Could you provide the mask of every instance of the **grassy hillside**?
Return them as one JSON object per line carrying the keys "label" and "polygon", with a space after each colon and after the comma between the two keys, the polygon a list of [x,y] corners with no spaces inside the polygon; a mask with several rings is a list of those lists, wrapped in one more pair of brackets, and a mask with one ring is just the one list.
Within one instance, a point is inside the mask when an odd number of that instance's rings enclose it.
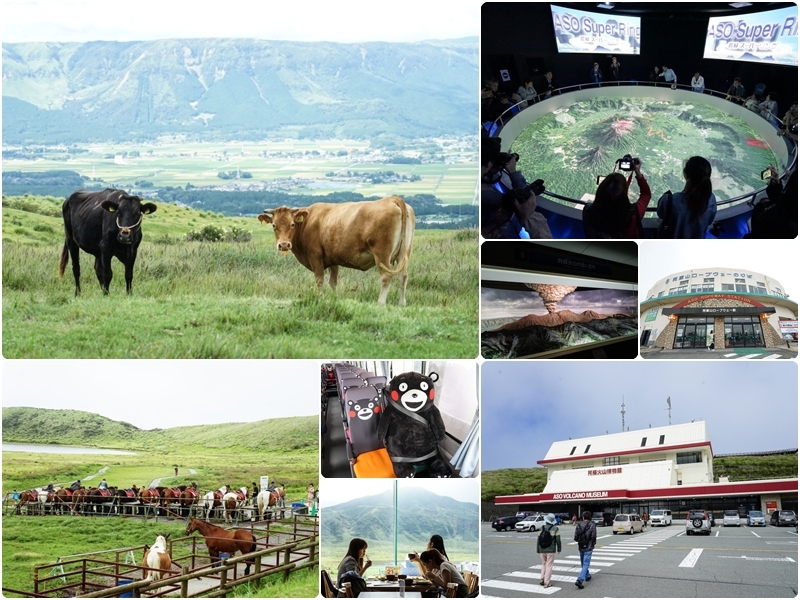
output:
{"label": "grassy hillside", "polygon": [[[377,306],[380,284],[378,272],[341,269],[337,293],[327,287],[321,298],[317,293],[314,276],[292,256],[279,256],[271,228],[261,226],[256,219],[226,218],[219,214],[160,203],[156,212],[145,219],[131,296],[125,295],[124,268],[114,259],[110,296],[103,296],[94,273],[92,257],[81,253],[81,297],[75,298],[70,265],[62,280],[56,275],[63,242],[63,226],[57,209],[62,200],[47,197],[3,198],[3,355],[8,358],[316,358],[333,356],[446,356],[454,358],[474,358],[477,354],[478,290],[478,238],[476,230],[449,231],[417,230],[409,270],[407,307],[398,307],[399,292],[395,281],[390,290],[387,306]],[[253,232],[250,242],[186,242],[185,233],[210,225]],[[132,323],[136,323],[136,336],[129,335]]]}
{"label": "grassy hillside", "polygon": [[245,449],[249,451],[262,451],[279,452],[318,448],[319,419],[317,415],[264,420],[250,423],[232,423],[217,425],[204,425],[152,430],[141,430],[127,423],[114,421],[93,413],[75,410],[56,410],[21,407],[4,407],[2,411],[3,417],[3,441],[84,446],[137,451],[142,450],[164,451],[171,448],[199,446],[210,449]]}

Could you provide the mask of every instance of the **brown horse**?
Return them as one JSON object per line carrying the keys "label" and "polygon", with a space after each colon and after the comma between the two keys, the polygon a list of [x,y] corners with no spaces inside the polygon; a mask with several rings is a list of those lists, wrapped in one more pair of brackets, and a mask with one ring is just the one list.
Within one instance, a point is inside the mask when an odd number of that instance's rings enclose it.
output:
{"label": "brown horse", "polygon": [[37,490],[26,490],[28,491],[21,492],[20,495],[19,501],[16,507],[16,513],[20,514],[22,507],[28,504],[36,504],[38,509],[39,497]]}
{"label": "brown horse", "polygon": [[[220,564],[219,556],[220,552],[227,553],[232,556],[238,550],[243,554],[254,552],[257,548],[255,536],[244,529],[227,530],[199,519],[191,518],[185,530],[187,536],[198,530],[204,538],[213,565],[216,566]],[[253,561],[246,561],[245,575],[248,575]]]}
{"label": "brown horse", "polygon": [[193,483],[193,485],[186,488],[181,494],[179,500],[181,508],[181,514],[188,516],[190,513],[190,507],[199,503],[200,497],[199,493]]}
{"label": "brown horse", "polygon": [[63,514],[65,508],[72,511],[73,498],[74,494],[69,488],[61,488],[55,492],[55,498],[54,500],[59,513]]}

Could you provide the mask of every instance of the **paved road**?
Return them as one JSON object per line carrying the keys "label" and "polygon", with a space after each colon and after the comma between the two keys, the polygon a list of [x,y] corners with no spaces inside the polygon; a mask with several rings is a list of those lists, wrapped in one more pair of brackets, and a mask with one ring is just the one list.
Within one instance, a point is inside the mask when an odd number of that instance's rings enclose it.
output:
{"label": "paved road", "polygon": [[540,559],[535,553],[537,534],[509,532],[497,533],[487,524],[482,524],[482,571],[481,592],[484,597],[530,598],[545,595],[568,597],[633,597],[637,598],[682,597],[732,598],[743,597],[796,597],[798,592],[798,537],[793,528],[714,527],[711,536],[686,536],[683,521],[676,521],[671,527],[652,529],[636,535],[613,535],[608,527],[598,528],[598,543],[592,558],[593,578],[582,591],[574,585],[580,563],[571,525],[561,526],[563,544],[562,551],[556,558],[552,587],[546,589],[540,586]]}
{"label": "paved road", "polygon": [[775,360],[784,359],[793,360],[798,357],[797,345],[796,343],[790,348],[783,347],[763,348],[717,348],[711,352],[705,348],[697,349],[668,349],[640,348],[640,356],[645,359],[680,359],[703,360]]}

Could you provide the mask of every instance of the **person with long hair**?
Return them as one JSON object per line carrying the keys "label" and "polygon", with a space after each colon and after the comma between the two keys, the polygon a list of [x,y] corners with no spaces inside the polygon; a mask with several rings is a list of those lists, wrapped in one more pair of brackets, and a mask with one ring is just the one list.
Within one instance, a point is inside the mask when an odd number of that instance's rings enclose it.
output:
{"label": "person with long hair", "polygon": [[368,545],[364,539],[358,538],[353,538],[350,543],[346,554],[340,563],[338,569],[336,582],[338,587],[342,575],[351,571],[356,571],[361,577],[372,564],[371,560],[366,559],[366,552]]}
{"label": "person with long hair", "polygon": [[413,554],[409,556],[410,560],[417,563],[421,574],[425,579],[442,588],[447,589],[448,584],[453,583],[458,585],[455,597],[462,598],[466,597],[468,592],[468,587],[462,575],[454,565],[445,559],[445,558],[437,549],[430,549],[423,552],[419,555]]}
{"label": "person with long hair", "polygon": [[669,213],[669,220],[673,227],[672,238],[685,239],[696,238],[701,239],[705,237],[706,231],[713,223],[717,212],[716,196],[712,193],[711,178],[712,169],[710,163],[704,157],[692,156],[686,163],[683,170],[683,174],[686,181],[684,189],[674,194],[664,194],[659,200],[657,210],[658,218],[665,219]]}
{"label": "person with long hair", "polygon": [[623,239],[634,239],[644,237],[641,222],[651,198],[651,191],[645,177],[640,173],[641,164],[638,160],[633,166],[640,193],[638,200],[632,205],[628,199],[628,190],[632,175],[627,178],[621,173],[614,173],[606,177],[597,188],[594,201],[584,208],[582,217],[586,238]]}
{"label": "person with long hair", "polygon": [[449,560],[447,553],[445,549],[443,538],[437,534],[433,534],[430,539],[427,546],[427,550],[435,549],[443,556],[445,560]]}

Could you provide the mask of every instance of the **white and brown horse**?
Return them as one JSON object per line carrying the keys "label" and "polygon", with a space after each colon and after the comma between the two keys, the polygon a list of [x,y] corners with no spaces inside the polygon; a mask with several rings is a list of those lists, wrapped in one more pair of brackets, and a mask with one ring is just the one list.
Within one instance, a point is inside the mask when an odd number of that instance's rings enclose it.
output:
{"label": "white and brown horse", "polygon": [[165,535],[158,535],[154,544],[150,548],[145,550],[142,566],[144,579],[160,580],[166,576],[162,571],[167,571],[171,570],[172,564],[171,558],[167,550],[167,546],[166,539],[170,534]]}
{"label": "white and brown horse", "polygon": [[[263,490],[258,493],[257,500],[258,512],[260,520],[264,520],[265,516],[268,511],[269,507],[277,506],[277,501],[280,494],[275,490]],[[280,518],[280,513],[278,513],[278,514]]]}
{"label": "white and brown horse", "polygon": [[222,500],[224,496],[228,491],[228,486],[223,486],[218,490],[209,492],[203,496],[203,500],[202,504],[205,514],[206,519],[210,519],[212,516],[212,511],[216,508],[222,506]]}
{"label": "white and brown horse", "polygon": [[237,510],[241,510],[246,505],[248,494],[248,489],[244,487],[237,490],[229,492],[224,495],[222,500],[225,510],[225,522],[233,522]]}

